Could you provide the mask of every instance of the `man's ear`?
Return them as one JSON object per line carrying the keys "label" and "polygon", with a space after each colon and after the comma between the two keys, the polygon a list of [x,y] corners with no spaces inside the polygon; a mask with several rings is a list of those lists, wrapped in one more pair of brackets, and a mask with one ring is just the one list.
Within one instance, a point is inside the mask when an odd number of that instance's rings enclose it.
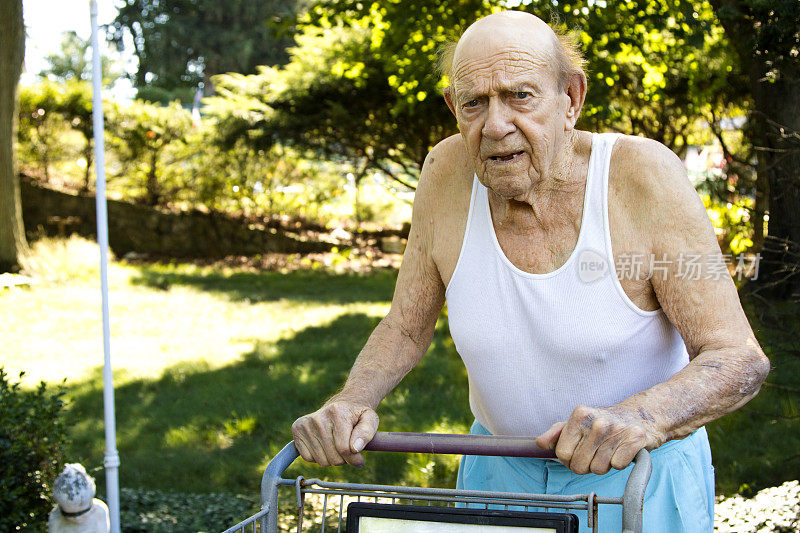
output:
{"label": "man's ear", "polygon": [[584,72],[581,70],[570,75],[565,88],[565,92],[569,99],[569,103],[566,113],[566,117],[565,130],[570,130],[574,129],[583,105],[587,91],[587,80]]}
{"label": "man's ear", "polygon": [[454,92],[452,86],[448,86],[443,90],[445,100],[447,104],[453,115],[457,118],[455,105],[454,98]]}

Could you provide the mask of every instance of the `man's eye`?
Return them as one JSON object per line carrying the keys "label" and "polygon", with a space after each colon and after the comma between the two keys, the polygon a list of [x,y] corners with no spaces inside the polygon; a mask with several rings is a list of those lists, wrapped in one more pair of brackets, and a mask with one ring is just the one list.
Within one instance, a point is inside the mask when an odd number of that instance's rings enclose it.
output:
{"label": "man's eye", "polygon": [[478,105],[479,103],[478,99],[474,99],[465,103],[464,106],[465,108],[474,107]]}
{"label": "man's eye", "polygon": [[524,99],[530,96],[531,94],[530,92],[524,91],[517,91],[515,94],[515,96],[519,99]]}

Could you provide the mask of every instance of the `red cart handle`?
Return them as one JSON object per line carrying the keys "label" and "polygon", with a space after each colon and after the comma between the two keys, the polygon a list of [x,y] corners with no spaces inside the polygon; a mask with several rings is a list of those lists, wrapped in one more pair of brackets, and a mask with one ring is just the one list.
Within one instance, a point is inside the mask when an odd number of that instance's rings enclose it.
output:
{"label": "red cart handle", "polygon": [[471,435],[449,434],[411,433],[378,432],[366,446],[365,450],[372,451],[447,454],[547,458],[556,459],[555,451],[543,449],[536,446],[535,439],[531,437],[496,435]]}

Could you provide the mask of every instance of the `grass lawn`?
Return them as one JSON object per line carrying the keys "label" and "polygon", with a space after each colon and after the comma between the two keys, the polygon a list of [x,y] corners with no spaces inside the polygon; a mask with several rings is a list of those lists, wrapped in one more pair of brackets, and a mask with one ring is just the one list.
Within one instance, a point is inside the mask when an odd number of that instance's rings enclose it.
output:
{"label": "grass lawn", "polygon": [[[203,267],[186,264],[134,265],[117,262],[110,265],[112,339],[121,487],[183,491],[257,493],[265,463],[291,438],[290,424],[299,416],[320,406],[343,382],[355,356],[388,307],[397,272],[386,269],[368,275],[327,273],[320,270],[299,270],[287,274]],[[73,239],[66,242],[51,241],[38,248],[45,279],[31,288],[0,292],[0,336],[3,340],[3,364],[11,377],[25,369],[25,383],[31,386],[43,379],[54,385],[65,379],[71,428],[69,460],[82,462],[103,483],[102,347],[96,250],[89,242]],[[471,421],[468,411],[466,375],[454,349],[443,316],[427,358],[381,406],[382,430],[466,432]],[[445,483],[455,478],[456,458],[445,458],[434,464],[431,457],[384,454],[368,461],[367,468],[324,470],[303,464],[295,467],[295,474],[361,481],[376,480],[423,484]]]}
{"label": "grass lawn", "polygon": [[[257,494],[263,466],[291,438],[290,425],[297,417],[316,408],[343,383],[353,359],[375,325],[387,311],[397,272],[382,269],[368,274],[336,274],[322,270],[300,270],[286,273],[203,267],[187,264],[128,264],[116,261],[111,267],[112,335],[121,487],[187,492],[226,492]],[[55,385],[65,379],[72,440],[68,460],[82,462],[103,486],[102,348],[96,247],[85,240],[45,241],[37,246],[39,281],[32,288],[0,291],[0,336],[3,340],[3,364],[11,377],[25,369],[25,383],[31,387],[41,379]],[[796,307],[765,311],[761,305],[747,308],[775,367],[770,381],[780,386],[767,388],[746,408],[709,426],[720,492],[731,493],[746,485],[753,490],[800,477],[797,388],[800,366]],[[466,432],[470,423],[466,375],[448,333],[445,315],[441,316],[427,357],[380,406],[382,431]],[[444,486],[454,483],[458,458],[372,453],[364,469],[345,468],[321,470],[299,462],[289,474],[355,481]]]}

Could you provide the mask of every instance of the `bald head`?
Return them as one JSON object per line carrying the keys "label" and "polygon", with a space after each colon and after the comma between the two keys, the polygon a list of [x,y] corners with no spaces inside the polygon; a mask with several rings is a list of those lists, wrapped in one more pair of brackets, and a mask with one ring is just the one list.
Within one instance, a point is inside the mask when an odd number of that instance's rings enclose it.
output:
{"label": "bald head", "polygon": [[510,46],[531,51],[540,52],[555,60],[555,48],[558,42],[555,34],[549,26],[539,18],[531,14],[517,11],[506,11],[487,16],[470,25],[459,40],[454,52],[453,63],[453,74],[457,77],[459,67],[477,55],[483,55],[487,52],[504,49]]}
{"label": "bald head", "polygon": [[442,49],[439,62],[440,70],[453,82],[466,63],[486,57],[492,52],[510,48],[532,52],[550,65],[558,77],[559,86],[562,90],[570,75],[581,72],[585,62],[577,45],[575,36],[554,30],[539,17],[522,11],[505,11],[489,15],[478,20],[468,27],[457,43],[450,43]]}

